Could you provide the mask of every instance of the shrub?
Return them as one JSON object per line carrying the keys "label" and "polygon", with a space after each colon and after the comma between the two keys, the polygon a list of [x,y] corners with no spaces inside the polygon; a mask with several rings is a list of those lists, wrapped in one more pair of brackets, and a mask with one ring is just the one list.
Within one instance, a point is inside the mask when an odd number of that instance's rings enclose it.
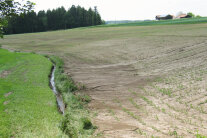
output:
{"label": "shrub", "polygon": [[93,128],[93,126],[90,120],[86,117],[85,117],[81,119],[83,124],[83,129],[89,129]]}

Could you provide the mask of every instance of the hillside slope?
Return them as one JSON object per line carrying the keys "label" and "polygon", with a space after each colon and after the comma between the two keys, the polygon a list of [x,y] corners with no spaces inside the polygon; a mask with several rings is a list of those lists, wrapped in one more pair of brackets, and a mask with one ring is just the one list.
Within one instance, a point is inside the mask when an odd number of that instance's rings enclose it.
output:
{"label": "hillside slope", "polygon": [[207,67],[206,63],[207,57],[207,23],[200,24],[159,25],[153,26],[127,26],[105,27],[83,28],[50,32],[27,34],[5,36],[5,39],[0,41],[4,48],[15,50],[28,51],[32,51],[40,53],[57,55],[63,59],[65,63],[65,72],[73,78],[79,84],[87,88],[79,92],[89,94],[93,99],[90,104],[90,108],[96,115],[93,120],[96,125],[99,126],[98,132],[103,133],[105,137],[131,137],[146,136],[175,137],[179,136],[188,137],[207,135],[207,119],[206,112],[207,98],[206,91]]}

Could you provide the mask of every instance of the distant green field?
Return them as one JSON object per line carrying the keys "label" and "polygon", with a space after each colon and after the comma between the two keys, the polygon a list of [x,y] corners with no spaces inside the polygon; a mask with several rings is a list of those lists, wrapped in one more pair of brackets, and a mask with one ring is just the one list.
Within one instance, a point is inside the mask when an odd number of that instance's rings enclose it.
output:
{"label": "distant green field", "polygon": [[155,25],[161,25],[176,24],[192,24],[203,23],[207,23],[207,17],[203,17],[199,18],[186,18],[180,19],[168,20],[152,21],[145,21],[135,22],[129,23],[117,24],[103,25],[98,26],[100,27],[114,27],[118,26],[116,27],[123,26],[140,26]]}
{"label": "distant green field", "polygon": [[24,53],[13,53],[3,49],[0,49],[0,113],[0,137],[57,137],[62,135],[58,127],[61,117],[57,110],[56,102],[55,97],[53,93],[49,87],[49,81],[48,76],[51,70],[52,64],[49,60],[42,56],[34,54]]}

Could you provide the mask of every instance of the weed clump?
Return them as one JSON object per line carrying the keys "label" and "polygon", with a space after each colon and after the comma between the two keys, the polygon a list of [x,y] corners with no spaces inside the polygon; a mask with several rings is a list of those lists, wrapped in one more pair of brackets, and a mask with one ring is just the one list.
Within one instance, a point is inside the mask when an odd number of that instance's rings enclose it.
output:
{"label": "weed clump", "polygon": [[170,98],[172,95],[172,90],[168,88],[158,88],[159,91],[164,95],[168,95]]}
{"label": "weed clump", "polygon": [[83,129],[89,129],[93,128],[93,126],[89,118],[85,117],[84,117],[81,119],[83,124]]}
{"label": "weed clump", "polygon": [[91,102],[91,97],[87,95],[77,95],[77,96],[79,99],[80,100],[85,103],[87,103]]}
{"label": "weed clump", "polygon": [[73,119],[71,115],[70,114],[66,114],[64,118],[61,123],[60,127],[63,132],[71,138],[77,138],[78,137],[78,133],[76,128],[74,126],[72,122]]}
{"label": "weed clump", "polygon": [[90,137],[90,136],[94,131],[97,128],[95,127],[94,127],[91,121],[88,117],[86,117],[79,115],[73,111],[70,113],[68,112],[64,117],[60,125],[60,129],[67,135],[71,138],[77,138],[82,136],[83,137]]}

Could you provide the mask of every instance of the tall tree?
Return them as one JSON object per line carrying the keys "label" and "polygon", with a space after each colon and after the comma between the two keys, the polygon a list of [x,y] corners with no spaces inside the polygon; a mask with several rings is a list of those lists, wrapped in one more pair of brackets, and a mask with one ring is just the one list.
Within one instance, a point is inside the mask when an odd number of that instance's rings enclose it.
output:
{"label": "tall tree", "polygon": [[65,23],[65,17],[66,11],[64,7],[63,7],[56,9],[56,17],[57,15],[56,19],[57,23],[56,22],[57,28],[58,29],[66,29],[65,26],[66,26]]}
{"label": "tall tree", "polygon": [[96,7],[95,5],[93,14],[93,18],[94,22],[93,20],[95,26],[96,24],[97,26],[97,16],[98,12],[97,9],[97,5]]}
{"label": "tall tree", "polygon": [[34,5],[35,5],[34,3],[30,1],[25,1],[27,2],[23,1],[22,3],[16,2],[13,0],[1,0],[0,3],[0,37],[3,38],[3,28],[8,25],[8,21],[7,21],[9,17],[19,14],[26,11],[31,11]]}
{"label": "tall tree", "polygon": [[94,13],[92,9],[90,8],[89,7],[88,14],[89,26],[91,25],[95,25],[94,22]]}
{"label": "tall tree", "polygon": [[22,13],[17,16],[9,18],[8,28],[6,26],[5,30],[7,34],[19,33],[40,32],[49,30],[68,29],[72,28],[79,27],[89,26],[102,24],[101,16],[98,12],[97,7],[93,10],[90,8],[87,10],[79,6],[74,6],[74,4],[71,8],[66,11],[64,7],[61,7],[56,9],[44,11],[40,11],[37,13],[33,12],[35,11],[26,12]]}
{"label": "tall tree", "polygon": [[38,32],[46,31],[47,27],[47,17],[45,11],[43,10],[44,11],[39,11],[37,15],[38,21]]}
{"label": "tall tree", "polygon": [[196,17],[195,16],[192,12],[190,12],[186,14],[188,15],[188,16],[192,18]]}
{"label": "tall tree", "polygon": [[69,21],[70,19],[71,28],[77,27],[77,14],[75,5],[72,5],[72,6],[69,11],[70,15],[69,19],[70,17]]}

